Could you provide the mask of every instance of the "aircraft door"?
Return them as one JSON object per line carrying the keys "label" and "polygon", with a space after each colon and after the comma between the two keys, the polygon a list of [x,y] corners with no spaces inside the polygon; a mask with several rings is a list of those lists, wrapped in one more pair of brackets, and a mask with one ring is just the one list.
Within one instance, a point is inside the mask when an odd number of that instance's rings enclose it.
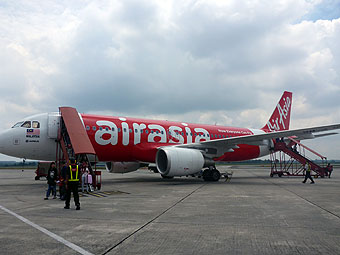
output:
{"label": "aircraft door", "polygon": [[58,131],[60,126],[60,114],[58,113],[49,113],[48,116],[48,137],[52,139],[57,139],[58,135]]}

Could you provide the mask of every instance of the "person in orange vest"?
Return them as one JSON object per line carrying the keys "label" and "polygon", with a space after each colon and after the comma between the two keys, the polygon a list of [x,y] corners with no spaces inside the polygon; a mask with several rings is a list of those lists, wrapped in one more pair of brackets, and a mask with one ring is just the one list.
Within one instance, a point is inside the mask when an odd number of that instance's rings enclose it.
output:
{"label": "person in orange vest", "polygon": [[314,184],[315,183],[311,175],[311,165],[308,163],[306,163],[304,167],[305,171],[305,178],[303,182],[304,183],[308,180],[306,179],[310,179],[311,180],[311,184]]}
{"label": "person in orange vest", "polygon": [[73,193],[76,210],[80,210],[80,206],[78,190],[79,180],[80,174],[76,159],[71,159],[68,171],[66,171],[66,198],[65,205],[64,209],[70,209],[71,192]]}

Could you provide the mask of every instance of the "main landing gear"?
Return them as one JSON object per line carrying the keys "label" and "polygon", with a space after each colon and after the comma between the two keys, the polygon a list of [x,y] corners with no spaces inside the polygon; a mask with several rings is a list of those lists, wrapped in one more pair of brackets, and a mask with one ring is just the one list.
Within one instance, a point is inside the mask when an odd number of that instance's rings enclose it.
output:
{"label": "main landing gear", "polygon": [[219,171],[214,167],[210,167],[209,169],[205,169],[203,172],[202,178],[203,176],[204,181],[218,181],[221,177],[221,175]]}

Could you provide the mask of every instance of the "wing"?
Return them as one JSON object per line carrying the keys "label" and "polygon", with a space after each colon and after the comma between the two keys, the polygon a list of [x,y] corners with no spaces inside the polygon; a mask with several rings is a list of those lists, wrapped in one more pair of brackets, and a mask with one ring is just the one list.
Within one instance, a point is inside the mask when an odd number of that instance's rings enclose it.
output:
{"label": "wing", "polygon": [[[322,132],[325,132],[333,130],[340,129],[340,124],[336,124],[332,125],[322,126],[307,128],[290,130],[259,134],[250,135],[228,138],[219,139],[190,144],[186,144],[176,145],[176,147],[188,148],[197,149],[201,150],[204,154],[213,157],[218,157],[222,155],[227,152],[231,152],[238,147],[239,144],[258,145],[258,146],[263,145],[270,146],[272,143],[272,139],[288,137],[293,137],[299,140],[312,139],[324,136],[338,134],[334,132],[323,133]],[[318,133],[322,133],[323,134],[316,134]]]}

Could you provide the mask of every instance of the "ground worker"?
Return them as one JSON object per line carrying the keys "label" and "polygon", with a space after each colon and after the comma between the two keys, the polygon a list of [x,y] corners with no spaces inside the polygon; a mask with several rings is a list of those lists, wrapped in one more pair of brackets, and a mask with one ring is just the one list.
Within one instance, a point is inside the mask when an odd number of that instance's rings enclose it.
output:
{"label": "ground worker", "polygon": [[333,170],[333,166],[329,165],[331,164],[329,162],[326,168],[327,173],[329,178],[330,178]]}
{"label": "ground worker", "polygon": [[80,210],[80,206],[78,190],[79,181],[80,173],[78,167],[77,162],[75,159],[71,159],[68,171],[66,171],[66,198],[65,205],[64,209],[70,209],[71,192],[73,193],[76,210]]}
{"label": "ground worker", "polygon": [[306,163],[304,167],[305,171],[305,178],[303,182],[301,183],[306,183],[307,179],[309,179],[312,181],[309,183],[313,184],[315,183],[311,175],[311,165],[308,163]]}

